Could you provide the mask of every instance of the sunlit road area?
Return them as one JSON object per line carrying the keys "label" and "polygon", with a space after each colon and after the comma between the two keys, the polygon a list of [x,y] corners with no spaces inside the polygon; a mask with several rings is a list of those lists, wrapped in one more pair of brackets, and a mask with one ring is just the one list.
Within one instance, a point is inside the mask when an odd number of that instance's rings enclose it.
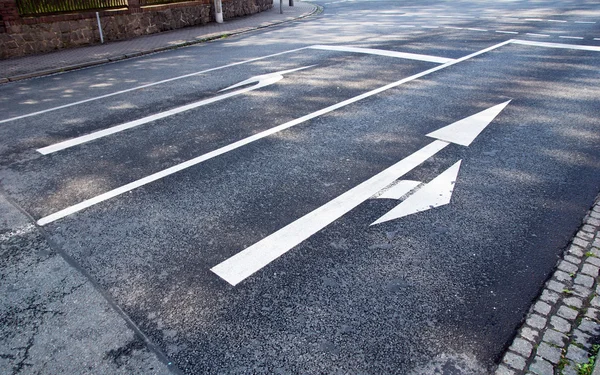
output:
{"label": "sunlit road area", "polygon": [[174,374],[428,374],[444,364],[464,374],[487,374],[494,368],[600,189],[600,5],[593,1],[317,1],[323,13],[280,26],[207,43],[105,65],[0,86],[0,186],[5,195],[36,222],[52,241],[122,312],[169,361]]}

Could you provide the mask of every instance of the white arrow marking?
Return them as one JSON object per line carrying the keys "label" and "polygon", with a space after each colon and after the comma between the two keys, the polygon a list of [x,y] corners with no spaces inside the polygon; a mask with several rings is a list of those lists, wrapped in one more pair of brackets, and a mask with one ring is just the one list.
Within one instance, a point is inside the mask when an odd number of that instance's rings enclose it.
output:
{"label": "white arrow marking", "polygon": [[422,183],[420,181],[404,180],[396,181],[393,185],[383,190],[380,194],[376,196],[376,198],[383,199],[393,199],[398,200]]}
{"label": "white arrow marking", "polygon": [[469,146],[471,143],[480,133],[510,102],[510,100],[490,108],[473,115],[440,129],[430,133],[426,136],[465,146]]}
{"label": "white arrow marking", "polygon": [[[215,266],[210,270],[232,285],[236,285],[327,226],[403,176],[447,146],[448,142],[436,140],[376,175],[277,231]],[[445,135],[444,129],[452,127],[453,131],[463,134],[460,139],[463,143],[468,137],[472,137],[466,145],[470,144],[473,140],[491,121],[488,116],[478,116],[476,121],[458,121],[439,130]],[[475,129],[471,130],[462,129],[462,127]]]}
{"label": "white arrow marking", "polygon": [[163,112],[132,121],[75,138],[35,150],[42,154],[46,155],[98,139],[104,137],[154,121],[187,111],[235,96],[273,84],[282,79],[284,74],[312,67],[308,66],[300,68],[274,73],[254,77],[220,91],[222,91],[241,86],[256,82],[255,85],[211,98],[192,103]]}
{"label": "white arrow marking", "polygon": [[436,177],[397,206],[370,225],[374,225],[424,211],[450,203],[451,198],[459,170],[462,161],[459,161]]}

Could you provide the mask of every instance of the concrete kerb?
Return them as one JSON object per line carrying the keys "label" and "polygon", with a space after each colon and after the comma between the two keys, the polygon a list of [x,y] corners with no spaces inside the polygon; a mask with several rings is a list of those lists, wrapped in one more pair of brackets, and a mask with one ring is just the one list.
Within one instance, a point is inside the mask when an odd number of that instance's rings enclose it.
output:
{"label": "concrete kerb", "polygon": [[201,39],[183,42],[173,45],[122,55],[71,65],[61,67],[53,69],[45,70],[8,77],[0,77],[0,84],[34,78],[100,65],[104,64],[147,55],[176,49],[212,41],[242,34],[287,23],[297,21],[321,13],[323,8],[315,4],[310,4],[314,6],[312,11],[290,19],[274,21],[267,24],[253,27],[249,27],[228,32],[217,33]]}
{"label": "concrete kerb", "polygon": [[[588,365],[593,348],[600,338],[600,219],[600,197],[599,195],[583,221],[582,225],[559,261],[555,270],[543,289],[541,294],[533,303],[526,317],[496,371],[495,375],[580,375],[578,365]],[[600,366],[596,366],[593,375],[600,375]]]}

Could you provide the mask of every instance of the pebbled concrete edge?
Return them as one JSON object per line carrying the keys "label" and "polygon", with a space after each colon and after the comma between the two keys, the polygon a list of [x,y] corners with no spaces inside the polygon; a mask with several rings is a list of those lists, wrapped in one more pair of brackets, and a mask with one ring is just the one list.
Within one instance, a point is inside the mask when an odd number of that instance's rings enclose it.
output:
{"label": "pebbled concrete edge", "polygon": [[[551,278],[547,281],[541,294],[531,307],[525,320],[496,370],[494,375],[554,375],[578,375],[578,365],[588,363],[593,344],[599,343],[600,332],[600,197],[599,195],[584,219],[581,227],[560,260]],[[594,375],[600,375],[600,366],[595,366]]]}
{"label": "pebbled concrete edge", "polygon": [[12,82],[60,73],[109,63],[142,56],[181,48],[197,44],[209,42],[215,40],[238,35],[295,21],[319,14],[323,11],[323,8],[315,4],[310,4],[313,6],[313,10],[309,12],[293,18],[269,23],[269,24],[235,30],[231,32],[227,32],[215,34],[209,36],[198,40],[188,41],[174,45],[156,48],[145,51],[134,52],[127,54],[72,65],[13,76],[5,77],[0,77],[0,84]]}

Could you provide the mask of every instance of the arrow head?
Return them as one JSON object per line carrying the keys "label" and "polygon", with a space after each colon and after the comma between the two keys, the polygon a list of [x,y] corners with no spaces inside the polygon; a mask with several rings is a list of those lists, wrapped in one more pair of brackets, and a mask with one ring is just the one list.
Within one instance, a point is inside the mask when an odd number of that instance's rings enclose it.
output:
{"label": "arrow head", "polygon": [[395,207],[370,225],[373,225],[400,218],[415,213],[424,211],[450,203],[453,191],[462,160],[459,161],[440,174],[397,206]]}
{"label": "arrow head", "polygon": [[510,102],[512,100],[509,100],[456,122],[430,133],[427,136],[451,143],[453,143],[465,146],[469,146],[473,141],[495,118]]}

